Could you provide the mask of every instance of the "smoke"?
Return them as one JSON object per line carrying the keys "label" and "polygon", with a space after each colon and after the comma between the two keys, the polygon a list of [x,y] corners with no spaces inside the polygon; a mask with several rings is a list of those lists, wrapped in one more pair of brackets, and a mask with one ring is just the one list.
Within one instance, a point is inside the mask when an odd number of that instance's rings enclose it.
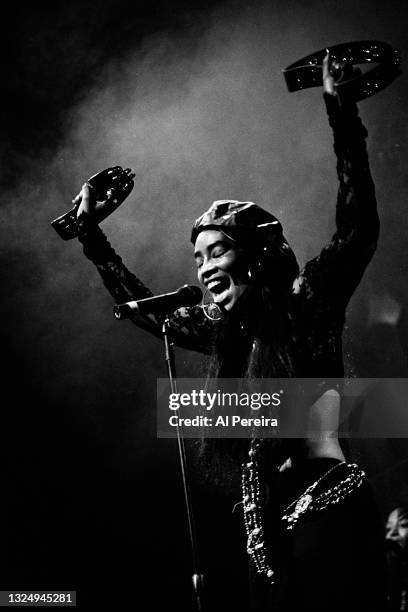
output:
{"label": "smoke", "polygon": [[[63,379],[69,385],[85,371],[97,386],[100,350],[108,359],[120,358],[136,367],[150,355],[153,374],[160,352],[156,340],[145,339],[140,350],[135,350],[125,325],[121,329],[111,316],[111,299],[105,293],[95,271],[82,257],[78,243],[63,243],[49,226],[49,221],[69,208],[70,201],[86,178],[102,168],[118,164],[132,167],[136,173],[135,188],[127,202],[102,226],[131,269],[155,292],[171,290],[186,282],[195,282],[189,234],[192,221],[216,199],[230,198],[255,201],[278,215],[301,262],[318,253],[334,230],[334,208],[337,188],[330,132],[320,94],[316,89],[288,95],[281,72],[282,68],[311,51],[346,40],[363,38],[381,38],[395,45],[401,44],[403,28],[391,11],[384,12],[380,23],[370,3],[362,3],[356,10],[350,1],[339,14],[336,2],[303,6],[293,1],[283,5],[231,3],[191,14],[191,27],[180,32],[157,30],[132,46],[130,40],[117,56],[110,56],[101,42],[86,55],[94,30],[78,30],[72,39],[50,17],[43,27],[57,51],[54,62],[48,57],[49,71],[75,84],[75,65],[86,60],[85,65],[94,67],[85,80],[77,67],[79,85],[70,100],[61,102],[48,127],[55,126],[55,142],[41,143],[35,156],[26,152],[26,172],[6,195],[3,211],[3,248],[16,266],[9,269],[11,307],[17,314],[13,330],[15,348],[22,349],[33,342],[38,352],[39,377],[49,379],[49,361],[53,362],[56,393]],[[384,235],[382,253],[370,268],[367,279],[374,278],[378,291],[399,257],[406,230],[404,211],[407,187],[402,163],[395,165],[406,153],[405,97],[405,75],[385,92],[361,104],[361,112],[371,134],[372,164],[381,201],[392,195],[393,202],[387,202],[386,218],[392,227],[392,236]],[[403,285],[404,261],[394,278],[394,285]],[[37,47],[45,54],[44,38],[38,37]],[[364,14],[364,34],[358,14]],[[17,155],[25,156],[21,146]],[[125,382],[119,375],[118,386]]]}

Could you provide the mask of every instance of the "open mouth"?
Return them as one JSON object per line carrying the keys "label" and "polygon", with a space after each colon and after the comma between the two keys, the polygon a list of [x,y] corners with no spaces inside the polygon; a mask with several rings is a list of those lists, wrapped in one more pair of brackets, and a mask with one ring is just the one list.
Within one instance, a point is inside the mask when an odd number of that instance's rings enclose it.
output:
{"label": "open mouth", "polygon": [[391,550],[397,550],[397,551],[402,548],[403,548],[402,544],[400,541],[390,538],[386,538],[386,546]]}
{"label": "open mouth", "polygon": [[211,292],[214,295],[218,295],[222,293],[228,288],[230,283],[228,278],[220,278],[209,282],[207,286],[207,287]]}

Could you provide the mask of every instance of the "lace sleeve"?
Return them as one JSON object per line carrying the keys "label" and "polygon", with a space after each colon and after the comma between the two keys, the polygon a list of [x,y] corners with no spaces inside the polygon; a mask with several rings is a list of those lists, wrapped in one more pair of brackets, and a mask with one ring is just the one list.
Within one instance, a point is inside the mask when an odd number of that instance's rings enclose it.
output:
{"label": "lace sleeve", "polygon": [[370,171],[365,140],[367,136],[367,132],[358,115],[357,105],[353,101],[345,100],[340,104],[337,96],[324,95],[330,123],[334,134],[334,148],[337,158],[337,170],[339,185],[336,214],[337,230],[328,245],[324,247],[319,256],[308,262],[297,280],[297,290],[303,287],[303,291],[308,295],[318,294],[343,310],[360,281],[364,271],[375,251],[379,233],[379,223],[374,186]]}
{"label": "lace sleeve", "polygon": [[[85,214],[78,223],[79,229],[79,239],[83,246],[84,254],[96,267],[106,287],[116,303],[151,297],[153,293],[131,272],[125,266],[121,258],[110,245],[106,237],[100,228],[90,223]],[[200,306],[191,308],[180,308],[170,316],[170,324],[174,342],[180,347],[204,353],[211,353],[214,324],[206,318]],[[134,324],[162,339],[162,330],[163,318],[159,316],[136,316],[131,320]]]}

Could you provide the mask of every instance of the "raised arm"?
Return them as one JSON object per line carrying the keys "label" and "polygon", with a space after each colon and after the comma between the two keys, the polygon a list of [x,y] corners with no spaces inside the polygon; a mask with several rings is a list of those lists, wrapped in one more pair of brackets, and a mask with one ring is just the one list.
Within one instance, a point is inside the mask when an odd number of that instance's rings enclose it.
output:
{"label": "raised arm", "polygon": [[[96,267],[106,287],[112,296],[116,303],[125,302],[149,297],[154,294],[132,273],[127,269],[121,258],[110,245],[106,237],[94,220],[93,216],[94,210],[89,187],[85,184],[73,203],[78,205],[77,217],[78,231],[78,237],[83,246],[84,254]],[[210,352],[211,338],[213,327],[210,321],[204,315],[200,307],[179,309],[171,315],[170,322],[174,341],[179,347],[206,353]],[[163,320],[158,316],[138,316],[131,319],[134,324],[160,338],[162,337],[161,331]]]}
{"label": "raised arm", "polygon": [[337,230],[328,245],[324,247],[319,256],[307,263],[299,278],[298,283],[311,293],[316,293],[328,299],[333,299],[333,304],[344,308],[360,281],[364,271],[375,251],[379,233],[379,224],[374,185],[370,172],[366,144],[367,132],[359,117],[356,103],[349,99],[339,97],[331,81],[327,82],[328,65],[326,57],[326,81],[324,97],[330,124],[333,130],[334,140],[334,148],[337,158],[337,170],[339,185],[336,213]]}

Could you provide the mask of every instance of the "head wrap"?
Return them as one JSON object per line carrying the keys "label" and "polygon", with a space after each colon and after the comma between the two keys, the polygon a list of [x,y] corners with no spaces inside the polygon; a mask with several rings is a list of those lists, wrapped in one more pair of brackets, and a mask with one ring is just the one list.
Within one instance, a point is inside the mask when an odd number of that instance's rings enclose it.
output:
{"label": "head wrap", "polygon": [[214,230],[224,231],[233,238],[239,240],[248,240],[251,236],[255,234],[255,230],[263,230],[262,233],[268,233],[272,236],[283,237],[282,226],[276,217],[267,211],[252,202],[242,202],[234,200],[219,200],[214,202],[208,210],[195,221],[192,229],[191,238],[193,245],[201,231],[213,229]]}

